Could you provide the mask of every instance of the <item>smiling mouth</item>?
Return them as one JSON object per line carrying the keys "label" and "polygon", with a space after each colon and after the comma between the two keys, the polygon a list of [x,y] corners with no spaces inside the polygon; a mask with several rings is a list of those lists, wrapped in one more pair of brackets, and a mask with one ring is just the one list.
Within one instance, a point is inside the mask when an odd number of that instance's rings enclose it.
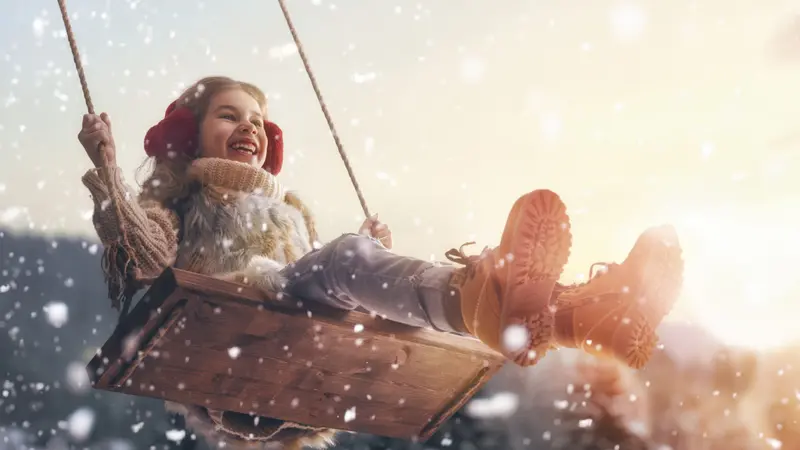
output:
{"label": "smiling mouth", "polygon": [[257,150],[257,146],[251,143],[245,142],[238,142],[231,145],[230,148],[240,153],[251,156],[256,154]]}

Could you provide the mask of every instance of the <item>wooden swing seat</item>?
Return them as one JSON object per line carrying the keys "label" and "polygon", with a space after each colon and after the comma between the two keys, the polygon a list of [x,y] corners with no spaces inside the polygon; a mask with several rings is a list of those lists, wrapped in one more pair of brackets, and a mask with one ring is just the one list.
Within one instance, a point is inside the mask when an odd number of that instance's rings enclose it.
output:
{"label": "wooden swing seat", "polygon": [[248,413],[309,425],[407,439],[427,439],[498,371],[506,359],[475,339],[406,326],[356,311],[342,311],[319,305],[303,304],[291,299],[269,299],[253,288],[173,268],[165,271],[121,323],[87,367],[93,388],[138,396],[151,397],[220,410]]}

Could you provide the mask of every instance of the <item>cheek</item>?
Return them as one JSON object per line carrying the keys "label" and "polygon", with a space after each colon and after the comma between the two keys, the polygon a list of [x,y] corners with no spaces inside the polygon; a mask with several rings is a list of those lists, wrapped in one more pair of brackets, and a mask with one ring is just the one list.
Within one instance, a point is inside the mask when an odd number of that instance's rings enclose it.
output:
{"label": "cheek", "polygon": [[212,156],[224,151],[227,140],[230,134],[224,125],[225,124],[215,121],[209,121],[204,123],[200,133],[200,143],[202,153],[207,156]]}
{"label": "cheek", "polygon": [[265,131],[261,130],[263,131],[260,131],[258,137],[260,145],[260,148],[264,149],[263,153],[266,153],[268,144],[268,139],[267,139]]}

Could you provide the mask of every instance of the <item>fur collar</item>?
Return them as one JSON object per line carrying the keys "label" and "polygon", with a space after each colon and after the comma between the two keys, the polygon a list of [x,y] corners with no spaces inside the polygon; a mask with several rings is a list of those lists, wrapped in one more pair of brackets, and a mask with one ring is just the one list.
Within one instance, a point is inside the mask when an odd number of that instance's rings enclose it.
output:
{"label": "fur collar", "polygon": [[[267,177],[253,171],[251,167],[237,163],[207,161],[194,165],[194,178],[198,183],[179,208],[182,237],[175,266],[199,273],[218,276],[233,273],[249,279],[248,283],[266,291],[277,292],[286,281],[281,274],[281,267],[295,261],[313,249],[317,236],[311,213],[296,195],[289,193],[276,197]],[[248,415],[167,402],[168,409],[184,415],[188,426],[213,444],[223,442],[232,450],[249,449],[299,449],[306,446],[324,448],[332,444],[336,430],[313,427],[267,418],[256,421]]]}

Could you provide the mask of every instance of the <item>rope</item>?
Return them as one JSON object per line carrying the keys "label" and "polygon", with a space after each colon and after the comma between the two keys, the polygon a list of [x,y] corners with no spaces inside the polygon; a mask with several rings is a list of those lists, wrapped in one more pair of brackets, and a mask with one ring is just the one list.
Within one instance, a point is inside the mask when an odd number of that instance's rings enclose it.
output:
{"label": "rope", "polygon": [[[324,115],[340,156],[344,164],[356,193],[365,216],[369,218],[371,215],[365,199],[355,176],[348,157],[344,149],[330,113],[324,100],[297,33],[284,0],[278,0],[285,19],[315,93]],[[81,86],[88,113],[94,116],[95,112],[78,49],[67,11],[65,0],[57,0],[66,32],[70,48]],[[97,149],[100,154],[103,167],[107,167],[109,164],[107,152],[102,143]],[[130,248],[125,228],[120,228],[122,248],[126,250]],[[121,217],[121,212],[116,196],[110,196],[112,206],[117,217]],[[110,173],[106,170],[100,171],[107,186],[111,186]],[[126,254],[123,274],[128,272],[128,266],[131,261],[130,256]],[[123,317],[126,313],[129,305],[125,304],[121,311]]]}
{"label": "rope", "polygon": [[[65,2],[65,0],[57,0],[65,28],[74,63],[78,74],[82,90],[88,113],[94,115],[95,112],[87,82],[84,69],[82,65],[79,52],[69,18]],[[109,166],[108,156],[104,145],[101,143],[97,150],[100,154],[103,168]],[[112,195],[110,197],[112,206],[117,217],[121,217],[122,215],[116,196]],[[120,230],[122,244],[124,249],[129,249],[128,236],[123,226]],[[112,186],[109,170],[101,170],[100,172],[107,186]],[[129,255],[125,255],[126,260],[125,262],[124,273],[127,273],[129,263],[130,259]],[[127,313],[129,304],[126,301],[121,312],[121,317]]]}
{"label": "rope", "polygon": [[330,114],[317,83],[316,79],[311,68],[304,50],[292,21],[284,0],[278,0],[286,22],[306,71],[324,115],[340,156],[345,166],[352,184],[355,190],[364,213],[367,218],[371,216],[365,199],[362,193],[351,166],[347,155],[344,149]]}
{"label": "rope", "polygon": [[[74,63],[76,67],[88,111],[88,113],[93,115],[95,114],[94,109],[85,75],[80,58],[79,53],[72,28],[69,19],[65,3],[65,0],[58,0],[58,4],[60,9],[70,47],[72,52]],[[105,160],[105,152],[103,152],[103,157]]]}

